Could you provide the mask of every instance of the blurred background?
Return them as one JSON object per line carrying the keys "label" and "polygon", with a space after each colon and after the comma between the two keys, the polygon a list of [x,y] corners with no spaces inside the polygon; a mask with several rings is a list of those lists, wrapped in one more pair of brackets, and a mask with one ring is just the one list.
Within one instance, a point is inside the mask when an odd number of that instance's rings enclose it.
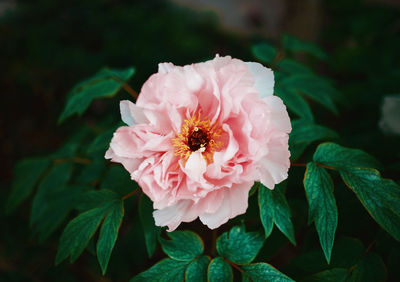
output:
{"label": "blurred background", "polygon": [[[1,168],[0,204],[2,208],[9,191],[15,162],[24,157],[48,154],[57,149],[81,122],[96,127],[96,121],[106,114],[118,119],[117,100],[130,98],[128,94],[122,93],[111,102],[95,101],[83,119],[74,118],[58,127],[57,120],[64,106],[66,93],[79,81],[95,73],[103,66],[118,68],[134,66],[137,72],[129,84],[138,91],[145,80],[156,71],[158,62],[172,62],[178,66],[213,58],[216,53],[233,56],[246,61],[253,60],[251,45],[261,42],[269,42],[279,47],[281,35],[287,33],[318,44],[330,55],[329,61],[322,63],[311,62],[319,72],[334,80],[336,86],[346,97],[349,104],[341,106],[339,118],[313,106],[319,123],[335,129],[341,136],[341,144],[362,149],[372,154],[385,164],[385,176],[399,181],[400,153],[398,149],[400,129],[399,109],[400,78],[400,1],[396,0],[213,0],[156,0],[138,1],[108,0],[34,1],[0,0],[0,94],[1,100],[0,139]],[[86,253],[73,266],[65,263],[55,268],[53,263],[60,231],[44,244],[29,236],[29,201],[17,212],[7,218],[0,208],[1,229],[0,234],[0,281],[125,281],[136,273],[153,264],[157,259],[147,260],[141,235],[134,231],[136,217],[126,229],[127,235],[118,241],[106,277],[102,277],[95,257]],[[298,60],[308,62],[301,55]]]}

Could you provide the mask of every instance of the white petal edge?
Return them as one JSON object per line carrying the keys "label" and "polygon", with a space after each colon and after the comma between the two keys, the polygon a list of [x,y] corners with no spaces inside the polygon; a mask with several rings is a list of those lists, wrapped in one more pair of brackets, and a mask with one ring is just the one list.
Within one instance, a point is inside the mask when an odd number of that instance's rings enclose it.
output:
{"label": "white petal edge", "polygon": [[135,105],[135,104],[128,100],[124,100],[120,102],[120,107],[121,117],[122,121],[128,125],[129,126],[131,126],[138,123],[145,123],[149,121],[147,119],[143,112],[143,109]]}
{"label": "white petal edge", "polygon": [[274,87],[274,75],[272,70],[268,68],[265,67],[259,63],[253,62],[246,62],[247,65],[251,72],[255,78],[255,81],[254,86],[259,93],[260,97],[263,98],[273,95]]}

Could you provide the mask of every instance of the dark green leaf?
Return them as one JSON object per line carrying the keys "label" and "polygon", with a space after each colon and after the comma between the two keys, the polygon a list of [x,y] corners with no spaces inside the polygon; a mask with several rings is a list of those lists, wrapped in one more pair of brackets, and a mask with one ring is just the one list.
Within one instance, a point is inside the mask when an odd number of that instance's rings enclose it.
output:
{"label": "dark green leaf", "polygon": [[155,225],[154,219],[152,214],[153,212],[153,206],[151,201],[146,195],[142,194],[139,201],[139,215],[142,226],[144,233],[145,242],[148,255],[152,257],[156,249],[159,235],[161,231],[161,228]]}
{"label": "dark green leaf", "polygon": [[53,194],[62,190],[69,179],[71,175],[73,167],[73,163],[69,162],[65,162],[54,166],[42,180],[39,185],[37,192],[34,197],[31,210],[30,223],[31,226],[38,222],[44,214],[50,203],[54,200],[52,197]]}
{"label": "dark green leaf", "polygon": [[348,269],[342,268],[332,268],[334,269],[330,269],[320,272],[308,277],[301,281],[308,282],[342,282],[346,281],[347,276],[349,272]]}
{"label": "dark green leaf", "polygon": [[80,83],[74,87],[68,95],[66,105],[59,119],[60,123],[72,115],[75,114],[81,115],[87,109],[91,102],[95,99],[114,96],[120,89],[125,82],[130,79],[134,72],[134,68],[129,68],[122,70],[116,70],[104,68],[92,77]]}
{"label": "dark green leaf", "polygon": [[282,40],[283,48],[290,51],[297,52],[305,52],[314,56],[319,59],[323,60],[327,60],[328,59],[328,55],[320,48],[316,45],[312,43],[304,41],[292,36],[288,35],[283,35]]}
{"label": "dark green leaf", "polygon": [[294,235],[294,228],[291,219],[291,215],[290,208],[288,204],[284,194],[277,185],[273,191],[264,186],[260,183],[258,198],[259,207],[260,211],[260,216],[265,232],[265,239],[271,234],[273,227],[274,223],[283,234],[295,245],[296,243]]}
{"label": "dark green leaf", "polygon": [[140,189],[137,183],[131,179],[128,171],[121,165],[112,165],[107,172],[101,184],[101,188],[112,190],[116,192],[122,196],[131,192],[137,189]]}
{"label": "dark green leaf", "polygon": [[33,228],[33,233],[39,235],[39,241],[42,242],[46,240],[57,228],[64,220],[67,216],[70,211],[75,207],[83,192],[86,187],[82,186],[64,186],[64,188],[60,191],[55,192],[48,195],[50,200],[46,205],[46,207],[42,214],[40,218]]}
{"label": "dark green leaf", "polygon": [[256,263],[254,264],[244,265],[241,267],[245,274],[245,276],[253,281],[275,281],[279,282],[288,281],[293,281],[292,279],[288,277],[284,274],[280,272],[272,266],[266,263]]}
{"label": "dark green leaf", "polygon": [[109,130],[105,132],[104,132],[96,137],[90,144],[87,150],[87,151],[89,154],[100,151],[105,152],[109,146],[111,140],[116,128],[113,128]]}
{"label": "dark green leaf", "polygon": [[172,240],[166,240],[160,237],[161,246],[163,250],[170,258],[181,261],[189,261],[193,260],[197,256],[202,254],[204,250],[204,246],[201,238],[195,233],[191,231],[175,231],[167,234]]}
{"label": "dark green leaf", "polygon": [[275,48],[270,45],[265,43],[260,43],[262,44],[259,44],[252,46],[252,52],[255,57],[259,60],[265,63],[271,64],[276,56],[277,53]]}
{"label": "dark green leaf", "polygon": [[186,270],[185,275],[185,281],[196,282],[206,282],[207,280],[207,272],[209,264],[211,260],[208,256],[202,256],[199,257],[189,264]]}
{"label": "dark green leaf", "polygon": [[306,120],[292,120],[292,131],[290,134],[289,142],[289,146],[291,153],[291,159],[296,160],[312,142],[314,142],[318,140],[337,139],[338,137],[337,133],[330,129],[313,123],[313,122]]}
{"label": "dark green leaf", "polygon": [[177,261],[172,259],[166,258],[154,265],[149,269],[137,275],[130,280],[130,282],[141,282],[141,281],[145,282],[149,281],[156,282],[162,282],[183,281],[185,276],[185,272],[188,262]]}
{"label": "dark green leaf", "polygon": [[348,280],[346,281],[357,282],[375,282],[386,281],[386,268],[380,256],[376,254],[372,253],[368,253],[356,264]]}
{"label": "dark green leaf", "polygon": [[121,224],[124,213],[124,205],[122,200],[114,202],[105,218],[101,228],[96,250],[99,263],[101,267],[103,275],[105,274],[111,254],[118,236],[118,232]]}
{"label": "dark green leaf", "polygon": [[318,147],[313,157],[314,161],[325,165],[340,169],[343,168],[355,167],[368,168],[377,168],[380,166],[377,160],[368,154],[360,150],[356,149],[351,149],[338,145],[334,143],[321,143]]}
{"label": "dark green leaf", "polygon": [[316,165],[312,162],[308,163],[304,178],[304,185],[309,207],[309,217],[310,221],[314,221],[318,234],[321,245],[328,263],[330,262],[332,248],[333,246],[338,220],[338,213],[335,198],[333,194],[333,183],[331,178],[325,169]]}
{"label": "dark green leaf", "polygon": [[240,265],[249,263],[253,261],[262,247],[264,242],[263,236],[258,232],[246,232],[244,226],[235,226],[228,232],[223,233],[217,240],[216,245],[219,256],[220,255],[236,264]]}
{"label": "dark green leaf", "polygon": [[98,208],[92,209],[81,214],[68,223],[61,236],[58,250],[55,263],[57,265],[69,256],[71,262],[75,261],[81,254],[96,231],[108,210],[107,206]]}
{"label": "dark green leaf", "polygon": [[291,74],[312,74],[312,71],[308,67],[288,58],[283,58],[285,59],[280,60],[277,64],[281,71]]}
{"label": "dark green leaf", "polygon": [[289,109],[301,117],[308,120],[313,121],[313,115],[310,108],[308,104],[300,94],[293,90],[280,87],[276,87],[275,90],[275,94],[281,98]]}
{"label": "dark green leaf", "polygon": [[356,168],[347,168],[344,170],[340,170],[341,177],[348,187],[353,191],[370,214],[383,228],[397,240],[400,241],[400,186],[393,181],[388,179],[383,179],[378,171],[374,169]]}
{"label": "dark green leaf", "polygon": [[25,200],[32,192],[35,185],[40,177],[52,162],[48,159],[42,159],[38,158],[36,159],[25,159],[18,162],[15,167],[14,172],[14,180],[11,192],[7,202],[6,207],[7,213],[10,213],[15,210],[17,206]]}
{"label": "dark green leaf", "polygon": [[335,114],[338,114],[337,108],[333,102],[333,100],[338,98],[340,95],[337,90],[330,85],[325,79],[313,75],[305,74],[298,74],[294,75],[288,76],[281,80],[281,86],[286,88],[301,92],[308,96],[312,99],[324,106],[328,109]]}
{"label": "dark green leaf", "polygon": [[84,184],[91,184],[95,181],[99,180],[102,176],[106,168],[106,163],[104,158],[99,159],[98,157],[97,159],[93,159],[93,160],[90,164],[84,165],[80,171],[79,175],[75,178],[75,183]]}
{"label": "dark green leaf", "polygon": [[208,267],[208,281],[211,282],[218,282],[216,281],[226,282],[233,281],[233,274],[231,266],[221,257],[218,257],[213,259],[210,263]]}
{"label": "dark green leaf", "polygon": [[104,207],[108,208],[109,206],[113,204],[114,201],[119,199],[120,198],[118,194],[110,190],[104,189],[100,189],[102,190],[89,191],[83,194],[77,206],[78,209],[82,211],[100,207]]}

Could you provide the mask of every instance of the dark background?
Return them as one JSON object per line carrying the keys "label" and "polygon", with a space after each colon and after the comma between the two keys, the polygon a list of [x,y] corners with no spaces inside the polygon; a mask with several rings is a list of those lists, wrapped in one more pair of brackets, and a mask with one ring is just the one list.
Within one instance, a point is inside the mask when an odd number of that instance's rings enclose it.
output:
{"label": "dark background", "polygon": [[[79,81],[93,74],[104,66],[119,68],[133,66],[138,70],[129,84],[138,91],[150,74],[156,72],[158,63],[166,61],[181,65],[202,61],[214,57],[216,53],[233,56],[246,61],[254,60],[250,47],[255,43],[266,41],[279,45],[281,34],[287,33],[312,41],[323,47],[331,57],[326,63],[308,61],[300,55],[299,60],[313,65],[319,72],[334,80],[337,87],[347,98],[348,104],[340,106],[340,117],[335,117],[313,104],[317,122],[333,128],[340,134],[342,145],[364,149],[384,163],[384,176],[399,181],[399,135],[383,134],[379,127],[382,100],[384,95],[400,93],[400,4],[396,1],[360,1],[356,0],[294,1],[222,1],[222,6],[208,5],[206,1],[175,1],[184,5],[159,0],[143,1],[102,0],[58,1],[43,0],[33,1],[0,1],[0,90],[1,104],[0,135],[1,172],[0,207],[4,206],[13,176],[13,167],[18,160],[24,157],[48,154],[57,149],[80,123],[94,125],[107,114],[118,120],[117,104],[120,99],[129,98],[129,94],[121,93],[111,101],[96,101],[82,119],[74,118],[58,127],[57,120],[65,102],[65,94]],[[30,203],[26,201],[15,214],[7,216],[0,210],[1,227],[0,236],[0,280],[11,281],[125,281],[136,273],[153,264],[161,255],[152,260],[147,260],[141,233],[135,229],[137,219],[131,211],[133,219],[121,228],[125,235],[117,243],[106,277],[102,277],[95,257],[86,252],[73,266],[65,263],[57,267],[52,267],[60,231],[45,243],[40,244],[30,236],[28,222]],[[294,249],[271,256],[278,269],[286,264]]]}

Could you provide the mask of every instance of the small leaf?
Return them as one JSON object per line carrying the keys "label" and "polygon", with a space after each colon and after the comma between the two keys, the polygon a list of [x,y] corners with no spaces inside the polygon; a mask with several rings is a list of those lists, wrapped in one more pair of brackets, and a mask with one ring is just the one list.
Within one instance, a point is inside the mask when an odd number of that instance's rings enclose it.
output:
{"label": "small leaf", "polygon": [[100,151],[105,152],[109,146],[110,142],[112,138],[116,128],[114,126],[113,128],[97,136],[89,145],[87,151],[89,154]]}
{"label": "small leaf", "polygon": [[218,257],[213,259],[210,263],[208,267],[208,281],[212,282],[217,281],[224,281],[224,282],[228,281],[233,281],[233,274],[231,266],[221,257]]}
{"label": "small leaf", "polygon": [[113,249],[118,236],[118,232],[121,224],[124,213],[124,208],[123,201],[121,200],[115,202],[111,207],[102,225],[100,232],[99,238],[97,242],[97,254],[98,260],[102,270],[102,274],[104,275],[107,269],[108,263]]}
{"label": "small leaf", "polygon": [[70,211],[75,207],[77,202],[81,197],[83,192],[86,187],[84,186],[71,186],[69,185],[64,187],[61,191],[51,192],[48,195],[49,199],[51,199],[47,204],[40,218],[34,226],[33,231],[34,235],[38,235],[39,239],[39,242],[44,242],[61,224],[67,216]]}
{"label": "small leaf", "polygon": [[62,163],[54,166],[47,174],[42,180],[39,185],[38,189],[33,199],[31,211],[30,222],[31,226],[40,221],[40,218],[45,214],[46,210],[51,202],[53,201],[52,196],[53,193],[58,192],[62,190],[69,179],[72,173],[73,163],[69,162],[70,163]]}
{"label": "small leaf", "polygon": [[277,64],[281,71],[291,74],[312,74],[312,71],[308,67],[297,62],[293,60],[288,58],[283,58],[285,59],[280,60]]}
{"label": "small leaf", "polygon": [[262,44],[259,44],[252,46],[252,52],[255,57],[259,60],[265,63],[271,64],[276,56],[277,53],[275,48],[270,45],[265,43],[260,43]]}
{"label": "small leaf", "polygon": [[304,178],[304,185],[306,194],[310,209],[309,214],[310,221],[314,221],[318,234],[321,245],[328,263],[330,262],[332,248],[333,246],[338,220],[338,213],[335,199],[333,193],[333,183],[331,178],[324,168],[317,166],[312,162],[308,163]]}
{"label": "small leaf", "polygon": [[104,207],[92,209],[81,214],[69,222],[61,235],[60,242],[56,258],[55,264],[57,265],[69,256],[71,262],[75,261],[81,254],[96,231],[105,215],[108,209]]}
{"label": "small leaf", "polygon": [[288,108],[299,116],[303,118],[308,120],[313,121],[314,118],[310,108],[308,104],[300,94],[295,91],[281,87],[276,87],[275,90],[275,94],[283,100],[285,104]]}
{"label": "small leaf", "polygon": [[148,281],[161,282],[184,281],[185,272],[188,262],[178,261],[172,259],[166,258],[154,265],[149,269],[137,275],[130,280],[130,282],[146,282]]}
{"label": "small leaf", "polygon": [[246,277],[250,279],[250,281],[284,281],[295,281],[293,280],[270,265],[266,263],[256,263],[254,264],[245,265],[241,266],[241,268],[244,272]]}
{"label": "small leaf", "polygon": [[97,158],[93,159],[91,163],[83,166],[78,175],[75,179],[75,183],[82,184],[91,184],[95,181],[100,179],[106,169],[106,163],[103,157],[101,158]]}
{"label": "small leaf", "polygon": [[220,255],[236,264],[240,265],[249,263],[253,261],[262,247],[264,242],[264,238],[260,233],[256,232],[246,232],[243,226],[235,226],[228,232],[223,233],[217,240],[216,245],[219,256]]}
{"label": "small leaf", "polygon": [[195,233],[190,231],[175,231],[167,234],[172,240],[166,240],[160,237],[161,246],[163,250],[170,258],[181,261],[190,261],[203,253],[204,247],[202,239]]}
{"label": "small leaf", "polygon": [[35,185],[40,177],[52,162],[48,159],[44,159],[38,158],[36,159],[25,159],[18,162],[15,167],[14,172],[14,180],[11,192],[6,205],[6,209],[7,213],[11,213],[31,194],[33,190]]}
{"label": "small leaf", "polygon": [[287,76],[281,80],[281,86],[286,88],[301,92],[308,96],[312,99],[324,106],[332,112],[337,115],[338,111],[333,101],[334,99],[338,99],[340,95],[338,91],[329,84],[325,79],[318,77],[314,75],[306,74],[294,74],[296,75]]}
{"label": "small leaf", "polygon": [[134,72],[134,68],[129,68],[122,70],[104,68],[98,72],[98,73],[75,86],[67,96],[67,103],[59,119],[59,123],[63,122],[67,118],[74,114],[82,115],[86,110],[92,101],[95,99],[114,96],[120,89],[125,82],[130,79]]}
{"label": "small leaf", "polygon": [[368,253],[356,264],[348,280],[346,281],[357,282],[375,282],[386,281],[386,268],[383,262],[381,257],[374,253]]}
{"label": "small leaf", "polygon": [[185,281],[196,282],[206,282],[207,280],[207,271],[211,260],[208,256],[204,256],[204,255],[199,257],[190,263],[187,268],[185,274]]}
{"label": "small leaf", "polygon": [[344,170],[340,170],[340,174],[343,180],[346,184],[357,196],[361,202],[376,222],[398,241],[400,241],[400,186],[393,181],[388,179],[383,179],[378,171],[374,169],[356,168],[347,168]]}
{"label": "small leaf", "polygon": [[331,269],[325,270],[321,272],[312,275],[303,280],[305,281],[303,282],[342,282],[346,281],[347,276],[349,272],[348,269],[342,268],[333,268]]}
{"label": "small leaf", "polygon": [[259,207],[260,211],[260,216],[265,232],[265,239],[271,234],[273,227],[273,222],[277,226],[280,231],[295,245],[296,243],[294,235],[294,228],[291,219],[290,220],[291,214],[290,209],[285,197],[285,196],[279,187],[277,185],[273,191],[264,186],[260,183],[258,198]]}
{"label": "small leaf", "polygon": [[131,179],[128,171],[124,169],[124,167],[120,165],[112,165],[106,173],[103,180],[102,179],[101,188],[112,190],[122,196],[123,196],[137,189],[140,189],[137,183]]}
{"label": "small leaf", "polygon": [[159,234],[160,236],[161,228],[155,225],[155,222],[152,214],[153,210],[152,202],[146,195],[142,194],[139,200],[139,215],[142,226],[144,233],[145,241],[147,252],[150,259],[156,250]]}
{"label": "small leaf", "polygon": [[283,49],[295,52],[305,52],[312,55],[321,60],[327,61],[328,57],[328,56],[321,48],[314,44],[309,42],[304,41],[292,36],[288,35],[283,35],[282,40]]}
{"label": "small leaf", "polygon": [[307,120],[292,120],[292,131],[290,134],[289,142],[289,146],[291,154],[291,159],[296,160],[304,151],[309,145],[318,140],[330,140],[338,138],[338,134],[334,131],[326,127],[315,124],[311,121]]}
{"label": "small leaf", "polygon": [[77,209],[81,211],[85,211],[91,209],[102,207],[108,208],[109,206],[113,204],[114,201],[119,199],[119,195],[114,192],[110,190],[105,189],[101,189],[99,190],[89,191],[83,194],[77,205]]}
{"label": "small leaf", "polygon": [[376,168],[380,167],[380,166],[377,160],[368,154],[360,150],[347,148],[334,143],[321,143],[318,147],[313,157],[314,161],[337,169],[353,167],[370,168]]}

